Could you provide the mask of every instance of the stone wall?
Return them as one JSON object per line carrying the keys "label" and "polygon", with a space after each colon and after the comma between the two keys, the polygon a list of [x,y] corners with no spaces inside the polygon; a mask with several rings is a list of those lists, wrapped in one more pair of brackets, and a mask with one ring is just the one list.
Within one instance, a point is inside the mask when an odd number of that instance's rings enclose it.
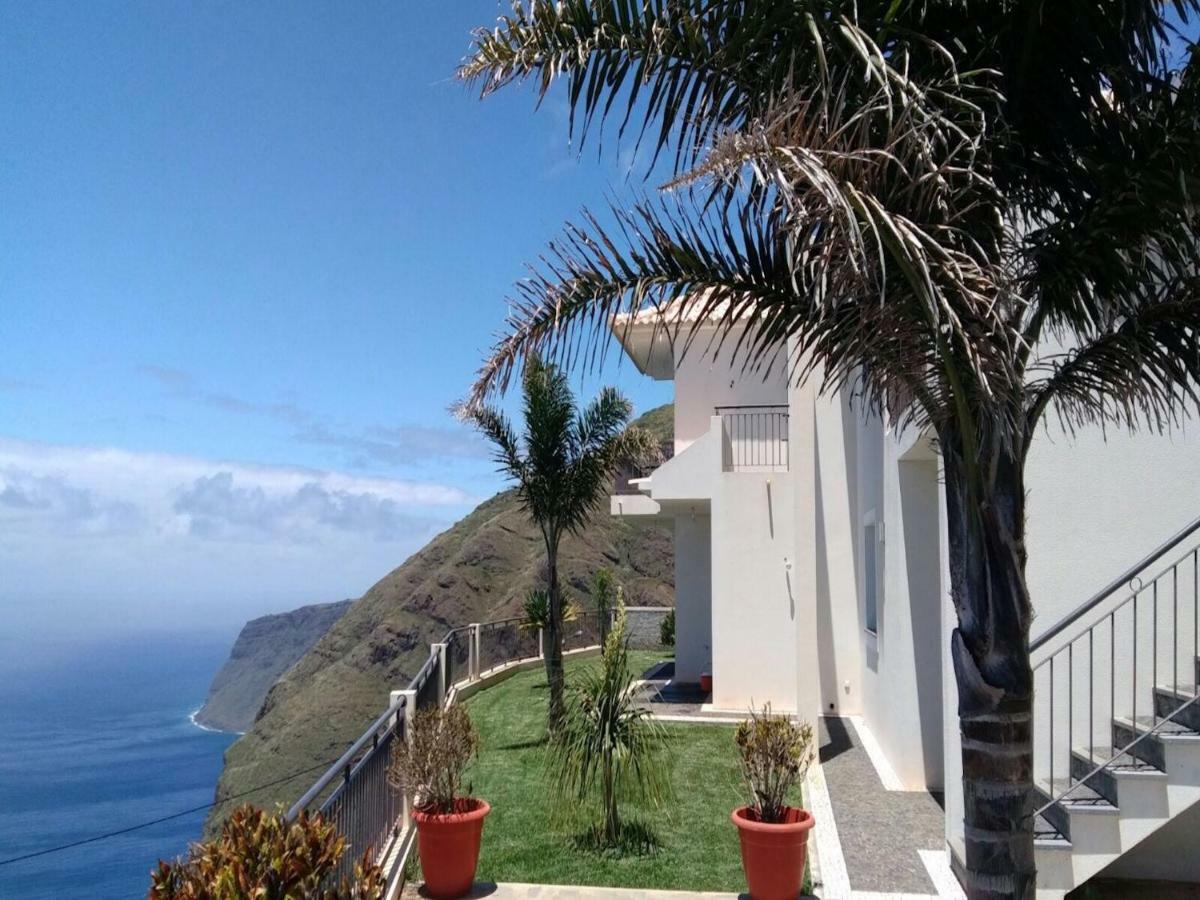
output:
{"label": "stone wall", "polygon": [[660,649],[660,624],[665,617],[674,607],[627,607],[626,611],[629,636],[629,646],[634,649]]}

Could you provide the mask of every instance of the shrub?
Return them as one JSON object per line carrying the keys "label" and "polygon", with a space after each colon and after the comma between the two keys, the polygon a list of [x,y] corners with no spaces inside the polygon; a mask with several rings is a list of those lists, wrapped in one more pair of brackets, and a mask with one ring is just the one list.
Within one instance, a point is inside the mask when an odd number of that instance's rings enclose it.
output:
{"label": "shrub", "polygon": [[387,772],[388,781],[393,787],[410,792],[416,809],[428,813],[450,813],[455,811],[457,801],[470,793],[461,791],[464,770],[478,752],[478,738],[464,706],[454,705],[443,710],[435,708],[418,712],[411,722],[412,731],[411,740],[397,742],[393,749]]}
{"label": "shrub", "polygon": [[622,824],[617,803],[623,798],[658,804],[669,792],[665,734],[646,710],[637,707],[631,692],[633,677],[629,670],[625,611],[618,592],[616,620],[604,646],[599,669],[583,672],[572,690],[561,727],[556,731],[550,744],[549,765],[553,784],[561,806],[568,808],[598,796],[604,820],[592,830],[596,843],[608,848],[622,849],[632,842],[642,846],[654,843],[652,834],[642,826]]}
{"label": "shrub", "polygon": [[296,821],[288,824],[282,815],[270,815],[248,804],[235,809],[223,824],[220,835],[212,841],[194,844],[185,859],[172,862],[160,861],[153,877],[147,900],[290,900],[297,897],[316,900],[380,900],[386,888],[381,868],[370,861],[370,848],[366,848],[350,879],[333,886],[324,883],[347,849],[346,840],[323,818],[302,813]]}
{"label": "shrub", "polygon": [[660,623],[660,642],[663,646],[670,647],[675,647],[675,635],[676,615],[673,608],[663,617]]}
{"label": "shrub", "polygon": [[761,711],[752,711],[750,718],[740,724],[735,735],[740,752],[742,773],[751,798],[750,805],[758,820],[769,824],[783,821],[789,793],[802,779],[813,758],[813,728],[807,723],[795,724],[786,716],[772,714],[768,703]]}

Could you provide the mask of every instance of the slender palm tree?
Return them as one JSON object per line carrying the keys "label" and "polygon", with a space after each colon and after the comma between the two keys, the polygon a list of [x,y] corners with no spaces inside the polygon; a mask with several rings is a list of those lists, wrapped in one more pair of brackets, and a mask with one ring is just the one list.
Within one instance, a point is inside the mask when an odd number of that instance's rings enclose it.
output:
{"label": "slender palm tree", "polygon": [[[638,706],[633,687],[635,676],[629,667],[627,618],[623,602],[618,601],[613,628],[603,641],[600,667],[582,674],[565,711],[563,723],[550,746],[548,764],[552,783],[562,805],[568,808],[599,794],[602,822],[593,829],[592,836],[598,846],[617,849],[630,843],[618,808],[621,800],[635,800],[655,806],[670,795],[668,747],[665,732],[649,711]],[[654,837],[642,827],[631,830],[644,839]]]}
{"label": "slender palm tree", "polygon": [[523,376],[524,440],[520,439],[506,415],[494,407],[479,404],[464,411],[495,447],[495,458],[502,471],[515,481],[518,499],[541,532],[546,550],[548,609],[544,630],[544,654],[550,697],[547,722],[553,732],[562,718],[564,679],[562,657],[564,605],[558,570],[558,555],[561,539],[568,533],[580,533],[604,497],[619,464],[625,459],[643,459],[652,451],[653,441],[643,430],[629,425],[633,406],[614,388],[603,388],[593,402],[578,412],[565,372],[553,364],[544,364],[534,355],[526,360]]}
{"label": "slender palm tree", "polygon": [[[678,301],[686,307],[672,322],[717,320],[747,369],[768,366],[786,346],[789,376],[829,391],[850,385],[866,410],[934,434],[944,463],[952,597],[959,623],[951,638],[963,749],[967,888],[972,897],[1033,897],[1031,600],[1026,582],[1024,465],[1031,440],[1050,412],[1065,429],[1105,423],[1164,430],[1191,413],[1200,398],[1200,309],[1195,198],[1200,190],[1200,68],[1196,50],[1174,31],[1196,19],[1200,0],[992,0],[531,0],[477,35],[459,74],[488,92],[530,79],[543,97],[563,77],[575,135],[625,139],[655,150],[648,172],[670,171],[667,190],[568,227],[516,295],[507,330],[482,368],[472,396],[477,400],[502,387],[529,353],[573,363],[594,360],[611,315]],[[696,329],[664,324],[687,350]]]}

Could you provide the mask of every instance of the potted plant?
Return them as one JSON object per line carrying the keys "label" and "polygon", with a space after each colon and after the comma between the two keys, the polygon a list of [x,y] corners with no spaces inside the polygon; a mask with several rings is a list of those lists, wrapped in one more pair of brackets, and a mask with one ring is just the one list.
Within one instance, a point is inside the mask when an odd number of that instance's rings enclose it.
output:
{"label": "potted plant", "polygon": [[807,723],[795,724],[786,716],[772,714],[768,704],[761,712],[752,711],[750,718],[740,724],[736,734],[743,776],[750,796],[750,803],[733,810],[732,819],[739,831],[744,871],[752,900],[795,900],[801,889],[806,864],[808,835],[815,822],[810,812],[787,804],[789,794],[800,782],[812,760],[813,730]]}
{"label": "potted plant", "polygon": [[444,709],[434,709],[418,712],[411,723],[411,741],[398,743],[389,762],[388,779],[391,786],[410,792],[414,806],[413,818],[418,832],[418,848],[427,895],[438,900],[449,900],[466,895],[472,888],[478,861],[484,819],[491,810],[487,801],[469,796],[470,790],[461,791],[463,772],[478,750],[478,738],[467,713],[460,705]]}

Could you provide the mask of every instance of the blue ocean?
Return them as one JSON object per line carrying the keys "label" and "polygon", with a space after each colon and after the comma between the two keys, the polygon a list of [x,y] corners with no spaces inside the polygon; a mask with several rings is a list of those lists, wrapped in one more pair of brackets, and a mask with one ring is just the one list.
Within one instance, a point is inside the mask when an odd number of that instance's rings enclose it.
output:
{"label": "blue ocean", "polygon": [[[231,644],[233,636],[156,636],[125,640],[52,647],[4,642],[0,662],[0,861],[123,828],[211,802],[224,751],[237,735],[202,730],[190,721]],[[199,835],[205,813],[198,812],[132,833],[0,867],[0,899],[13,900],[48,898],[145,898],[151,871],[158,859],[180,855]]]}

